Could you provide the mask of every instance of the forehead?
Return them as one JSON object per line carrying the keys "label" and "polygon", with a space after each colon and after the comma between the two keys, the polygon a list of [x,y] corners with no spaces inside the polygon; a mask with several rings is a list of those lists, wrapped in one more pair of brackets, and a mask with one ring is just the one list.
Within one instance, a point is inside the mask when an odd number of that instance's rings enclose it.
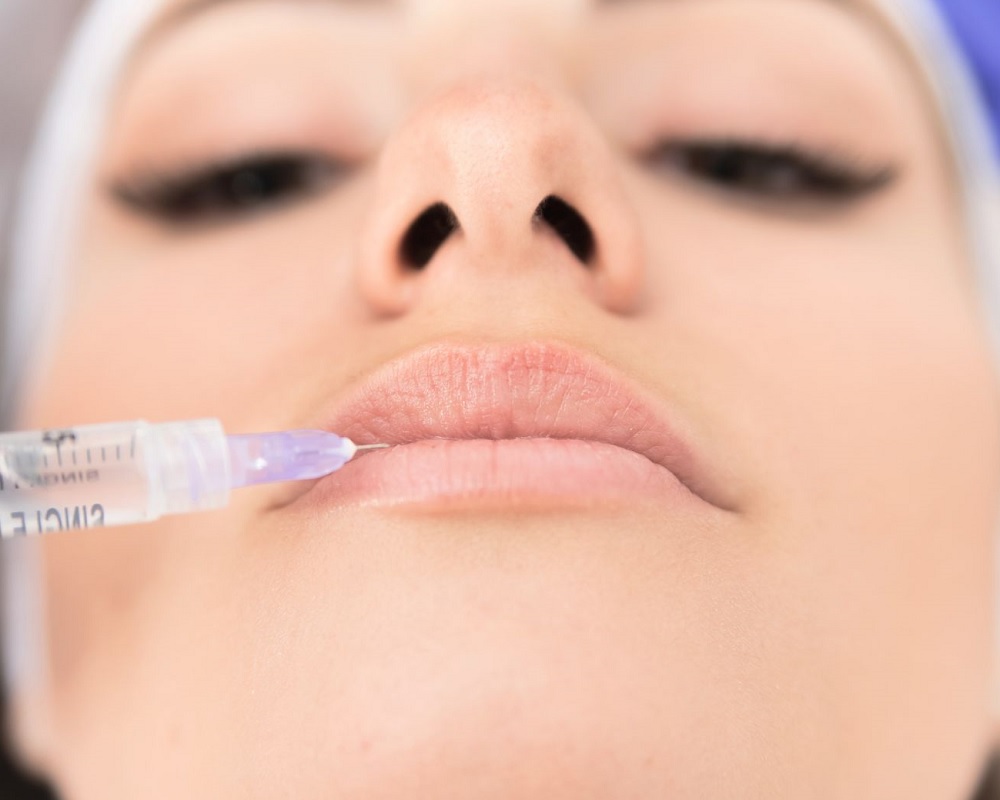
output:
{"label": "forehead", "polygon": [[388,25],[395,18],[415,14],[424,19],[436,19],[449,28],[482,18],[486,31],[506,14],[516,30],[527,19],[544,19],[550,23],[578,20],[608,10],[649,7],[669,13],[669,9],[687,10],[709,4],[717,8],[729,6],[743,11],[757,6],[763,19],[777,5],[796,7],[796,11],[836,12],[858,26],[890,57],[900,60],[920,85],[918,89],[930,106],[935,106],[925,79],[926,74],[910,44],[894,23],[886,5],[896,0],[158,0],[150,0],[161,7],[137,44],[134,54],[142,56],[161,41],[200,27],[198,23],[220,11],[238,12],[264,8],[271,12],[286,7],[290,15],[307,7],[328,7],[332,10],[379,11]]}
{"label": "forehead", "polygon": [[[941,128],[940,109],[929,84],[927,68],[894,20],[895,0],[147,0],[160,9],[134,47],[128,74],[140,71],[150,51],[159,51],[161,45],[199,33],[207,25],[211,29],[212,47],[240,43],[242,35],[228,35],[241,28],[230,24],[230,18],[255,19],[258,33],[287,12],[289,23],[316,28],[317,15],[306,12],[363,13],[379,27],[407,41],[413,36],[414,57],[421,63],[449,61],[456,55],[446,49],[461,41],[475,52],[493,33],[524,38],[528,49],[540,42],[537,33],[555,34],[549,43],[560,42],[559,49],[575,38],[572,33],[582,21],[589,31],[611,30],[609,21],[631,17],[650,45],[655,44],[660,27],[646,24],[652,14],[665,23],[676,18],[683,39],[693,12],[709,12],[727,31],[705,51],[715,53],[716,60],[729,46],[753,52],[755,46],[768,52],[779,41],[799,51],[800,59],[814,63],[829,60],[829,70],[840,68],[862,81],[888,69],[914,91],[936,130]],[[715,26],[701,25],[689,46],[697,48],[712,41]],[[586,56],[591,39],[586,37],[573,45],[577,54]],[[830,28],[853,32],[845,38],[825,34]],[[663,53],[671,52],[679,41],[675,34]],[[516,52],[532,61],[529,50],[522,48]],[[442,47],[439,33],[450,42]],[[419,20],[416,26],[401,24]]]}
{"label": "forehead", "polygon": [[[207,12],[228,6],[283,5],[291,7],[306,5],[327,5],[335,7],[380,9],[402,13],[415,10],[457,14],[461,13],[473,17],[476,13],[532,10],[539,14],[553,15],[579,13],[606,7],[616,7],[636,5],[685,6],[719,0],[476,0],[472,3],[468,0],[163,0],[161,11],[154,22],[153,31],[158,32],[191,22]],[[893,28],[880,12],[881,0],[785,0],[807,6],[830,6],[844,9],[878,27]],[[734,4],[756,3],[766,6],[765,0],[722,0]]]}
{"label": "forehead", "polygon": [[386,24],[415,14],[424,19],[436,19],[449,28],[482,18],[488,32],[492,23],[507,14],[516,29],[526,20],[534,18],[558,25],[560,19],[569,22],[619,9],[655,9],[669,15],[672,8],[681,11],[709,5],[718,11],[729,6],[744,13],[751,9],[765,20],[776,6],[792,7],[802,17],[812,16],[808,11],[815,10],[819,18],[832,12],[854,24],[890,58],[901,61],[919,85],[918,90],[931,107],[936,105],[927,86],[926,73],[911,45],[895,23],[889,5],[896,0],[159,0],[160,9],[135,48],[142,55],[161,41],[200,27],[199,22],[215,16],[214,12],[239,12],[265,9],[270,12],[286,8],[290,16],[309,7],[328,7],[332,10],[378,11]]}

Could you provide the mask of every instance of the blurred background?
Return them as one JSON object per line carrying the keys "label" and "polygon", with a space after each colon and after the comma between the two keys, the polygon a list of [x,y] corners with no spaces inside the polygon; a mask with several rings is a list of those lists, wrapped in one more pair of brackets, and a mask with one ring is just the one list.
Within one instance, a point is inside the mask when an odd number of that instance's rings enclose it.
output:
{"label": "blurred background", "polygon": [[[0,0],[0,279],[6,284],[9,261],[9,235],[18,180],[46,92],[70,33],[86,0]],[[52,800],[53,795],[39,783],[28,779],[13,765],[4,735],[0,749],[0,800]],[[4,711],[7,699],[0,696],[0,715]]]}

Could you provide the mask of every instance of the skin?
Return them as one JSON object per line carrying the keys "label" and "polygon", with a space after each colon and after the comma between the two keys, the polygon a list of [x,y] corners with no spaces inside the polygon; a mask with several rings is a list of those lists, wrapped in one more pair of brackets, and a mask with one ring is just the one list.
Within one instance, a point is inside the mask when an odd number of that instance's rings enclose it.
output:
{"label": "skin", "polygon": [[[223,512],[43,539],[51,670],[31,755],[69,798],[793,798],[968,798],[991,743],[993,553],[1000,471],[997,382],[962,234],[950,166],[920,80],[892,38],[867,12],[815,0],[614,3],[411,0],[400,7],[319,2],[234,2],[157,28],[133,57],[114,102],[70,269],[75,285],[48,364],[27,392],[21,421],[29,428],[137,418],[163,420],[218,416],[230,432],[294,428],[384,362],[433,342],[558,341],[595,353],[645,388],[678,418],[736,498],[732,510],[695,514],[660,500],[575,508],[511,505],[416,510],[345,506],[307,512],[269,511],[270,489],[244,492]],[[322,150],[358,162],[349,179],[312,199],[229,225],[185,233],[131,212],[108,195],[109,181],[279,144]],[[898,168],[893,185],[840,210],[761,203],[647,166],[636,154],[661,137],[713,135],[771,137]],[[557,186],[593,226],[602,261],[585,269],[557,239],[528,225],[534,206]],[[411,220],[435,199],[449,202],[463,226],[421,273],[402,272],[394,250]]]}

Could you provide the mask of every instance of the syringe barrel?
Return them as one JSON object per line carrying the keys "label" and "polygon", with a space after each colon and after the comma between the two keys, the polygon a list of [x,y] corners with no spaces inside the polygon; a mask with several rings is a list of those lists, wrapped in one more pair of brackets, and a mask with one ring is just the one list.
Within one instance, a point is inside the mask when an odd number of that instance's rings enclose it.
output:
{"label": "syringe barrel", "polygon": [[213,419],[146,425],[149,472],[160,472],[150,483],[153,493],[151,506],[159,511],[159,515],[217,509],[228,504],[231,481],[231,467],[227,438],[219,421]]}
{"label": "syringe barrel", "polygon": [[221,508],[228,503],[231,469],[226,437],[218,420],[199,420],[155,425],[142,421],[0,435],[0,539],[54,531],[151,521],[165,514]]}

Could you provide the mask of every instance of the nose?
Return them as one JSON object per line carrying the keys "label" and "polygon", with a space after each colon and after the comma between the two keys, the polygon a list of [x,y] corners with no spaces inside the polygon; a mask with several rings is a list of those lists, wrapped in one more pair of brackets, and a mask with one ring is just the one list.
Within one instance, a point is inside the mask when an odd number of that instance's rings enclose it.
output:
{"label": "nose", "polygon": [[389,138],[382,151],[370,210],[361,232],[357,283],[364,299],[378,315],[399,315],[465,282],[464,291],[490,271],[507,281],[551,281],[560,291],[581,292],[611,312],[624,314],[634,310],[643,280],[642,250],[637,221],[624,189],[610,146],[583,110],[555,93],[534,84],[462,85],[431,99]]}

